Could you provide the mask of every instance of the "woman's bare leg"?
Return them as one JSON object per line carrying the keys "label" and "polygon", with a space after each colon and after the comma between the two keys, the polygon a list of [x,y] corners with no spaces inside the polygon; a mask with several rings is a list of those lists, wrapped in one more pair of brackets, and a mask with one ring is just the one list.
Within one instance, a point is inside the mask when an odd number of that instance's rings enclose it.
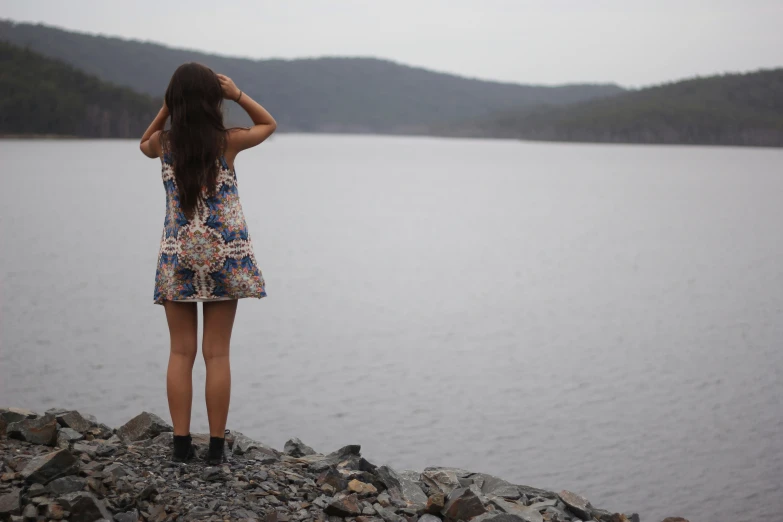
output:
{"label": "woman's bare leg", "polygon": [[190,431],[191,410],[192,402],[192,371],[197,351],[197,332],[198,324],[197,307],[195,303],[179,303],[165,300],[164,305],[170,333],[171,345],[167,376],[167,392],[169,407],[175,435],[188,435]]}
{"label": "woman's bare leg", "polygon": [[237,300],[205,302],[203,308],[204,331],[203,336],[202,351],[206,366],[206,403],[210,432],[210,436],[223,438],[226,425],[230,399],[231,379],[229,356],[230,340],[237,307]]}

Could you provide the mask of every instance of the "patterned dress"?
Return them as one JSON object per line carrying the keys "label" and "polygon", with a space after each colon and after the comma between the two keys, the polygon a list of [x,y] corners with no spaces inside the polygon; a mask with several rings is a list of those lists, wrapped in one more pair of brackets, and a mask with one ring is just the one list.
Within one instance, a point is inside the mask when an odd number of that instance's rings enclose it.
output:
{"label": "patterned dress", "polygon": [[222,156],[219,161],[219,171],[215,195],[210,197],[205,192],[199,199],[192,219],[188,221],[181,209],[178,191],[170,156],[167,152],[162,159],[162,175],[166,196],[166,214],[158,261],[154,295],[154,302],[161,305],[165,300],[191,302],[224,300],[251,297],[261,298],[266,296],[264,279],[257,265],[238,194],[236,172],[230,168]]}

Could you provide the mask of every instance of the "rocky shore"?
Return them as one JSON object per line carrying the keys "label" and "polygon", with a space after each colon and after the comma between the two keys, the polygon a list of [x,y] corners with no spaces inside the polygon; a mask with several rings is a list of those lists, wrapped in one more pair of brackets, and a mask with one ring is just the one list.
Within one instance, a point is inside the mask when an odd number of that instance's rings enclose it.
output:
{"label": "rocky shore", "polygon": [[[227,435],[227,463],[209,468],[201,458],[208,444],[208,435],[193,435],[199,458],[186,464],[170,462],[172,427],[154,414],[142,413],[115,430],[78,411],[55,409],[39,414],[24,409],[2,408],[0,418],[0,520],[19,522],[66,520],[77,522],[111,521],[122,522],[209,521],[328,522],[570,522],[594,520],[602,522],[639,522],[639,515],[609,512],[592,506],[588,500],[569,491],[554,492],[511,483],[491,475],[454,468],[432,467],[419,472],[394,470],[386,466],[377,466],[362,458],[359,445],[348,445],[328,454],[318,453],[298,439],[290,439],[281,452],[236,432]],[[663,522],[688,522],[680,518],[668,518]]]}

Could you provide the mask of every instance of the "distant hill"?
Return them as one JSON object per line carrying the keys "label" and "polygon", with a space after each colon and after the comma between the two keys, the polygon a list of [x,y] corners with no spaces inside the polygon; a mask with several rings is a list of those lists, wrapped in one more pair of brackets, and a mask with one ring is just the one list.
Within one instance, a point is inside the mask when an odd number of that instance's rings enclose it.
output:
{"label": "distant hill", "polygon": [[511,84],[477,80],[410,67],[388,61],[365,58],[331,58],[288,60],[254,60],[219,56],[137,41],[76,33],[41,25],[20,24],[0,20],[0,39],[64,61],[103,80],[154,96],[162,95],[175,68],[186,61],[197,61],[232,77],[240,87],[264,104],[276,118],[282,131],[335,132],[426,133],[434,125],[480,118],[505,110],[536,107],[543,104],[556,106],[618,94],[624,90],[616,85],[567,85],[554,87]]}
{"label": "distant hill", "polygon": [[45,134],[62,136],[139,138],[159,109],[163,99],[155,100],[149,96],[136,93],[129,89],[114,86],[76,69],[69,65],[28,50],[0,41],[0,134],[5,135]]}
{"label": "distant hill", "polygon": [[465,123],[461,125],[434,128],[435,134],[525,139],[531,140],[588,142],[770,146],[783,146],[783,68],[743,74],[731,74],[692,79],[624,93],[610,98],[585,102],[565,107],[552,107],[527,110],[508,111],[490,118]]}

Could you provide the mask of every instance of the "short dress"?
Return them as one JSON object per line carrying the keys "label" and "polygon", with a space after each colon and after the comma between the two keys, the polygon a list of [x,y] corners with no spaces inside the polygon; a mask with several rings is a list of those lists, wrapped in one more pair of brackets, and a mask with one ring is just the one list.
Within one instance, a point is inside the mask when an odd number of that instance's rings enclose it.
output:
{"label": "short dress", "polygon": [[164,150],[162,161],[162,177],[166,195],[166,213],[157,266],[154,295],[154,303],[161,304],[165,301],[190,302],[202,302],[226,300],[252,297],[261,298],[266,296],[265,283],[257,263],[239,198],[235,168],[230,169],[224,157],[218,158],[219,170],[215,195],[209,197],[205,188],[197,203],[192,219],[188,220],[180,207],[179,195],[170,154]]}

